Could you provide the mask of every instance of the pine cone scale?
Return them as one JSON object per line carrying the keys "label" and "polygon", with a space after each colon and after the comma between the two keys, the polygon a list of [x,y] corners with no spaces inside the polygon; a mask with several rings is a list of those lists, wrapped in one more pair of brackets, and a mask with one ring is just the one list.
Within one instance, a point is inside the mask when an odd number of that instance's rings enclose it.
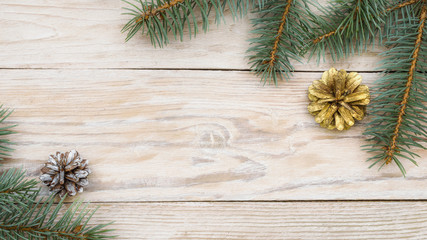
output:
{"label": "pine cone scale", "polygon": [[84,187],[88,185],[89,183],[89,181],[85,178],[83,178],[78,181],[80,182],[75,183],[78,185]]}
{"label": "pine cone scale", "polygon": [[319,80],[317,80],[313,82],[313,85],[315,89],[319,89],[325,92],[326,93],[330,92],[330,88],[325,84],[321,81]]}
{"label": "pine cone scale", "polygon": [[75,183],[79,181],[79,178],[77,177],[72,173],[68,173],[65,177],[66,179],[71,181]]}
{"label": "pine cone scale", "polygon": [[341,131],[342,130],[344,130],[345,126],[343,117],[340,114],[336,113],[334,115],[335,121],[335,125],[337,129]]}
{"label": "pine cone scale", "polygon": [[74,173],[77,178],[86,178],[88,176],[89,172],[90,171],[86,171],[78,169],[74,172]]}
{"label": "pine cone scale", "polygon": [[45,182],[52,181],[53,179],[51,174],[42,174],[40,177],[41,181]]}

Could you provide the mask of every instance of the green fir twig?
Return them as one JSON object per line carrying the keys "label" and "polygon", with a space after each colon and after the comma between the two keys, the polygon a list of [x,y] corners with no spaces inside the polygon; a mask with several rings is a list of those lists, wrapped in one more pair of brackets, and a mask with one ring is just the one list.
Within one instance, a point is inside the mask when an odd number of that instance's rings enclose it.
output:
{"label": "green fir twig", "polygon": [[28,201],[34,198],[34,195],[37,195],[39,191],[37,187],[37,183],[35,180],[31,180],[25,179],[25,172],[21,169],[10,169],[0,174],[0,212],[21,211],[19,210],[25,211]]}
{"label": "green fir twig", "polygon": [[88,204],[82,206],[82,202],[76,201],[70,205],[62,215],[60,212],[65,209],[64,202],[65,196],[58,204],[54,204],[54,196],[36,201],[37,195],[32,195],[33,198],[27,200],[26,205],[29,207],[24,211],[15,210],[0,212],[0,239],[66,239],[70,240],[79,239],[95,240],[110,239],[116,237],[108,234],[113,230],[104,228],[110,224],[101,224],[94,226],[87,225],[96,210],[87,210]]}
{"label": "green fir twig", "polygon": [[381,35],[382,27],[385,21],[386,11],[388,4],[388,0],[351,0],[350,1],[334,0],[329,6],[320,8],[323,15],[314,19],[313,23],[316,37],[309,40],[306,47],[311,50],[309,57],[310,60],[316,54],[318,63],[321,59],[325,60],[325,54],[327,49],[331,55],[332,60],[335,61],[355,54],[356,53],[360,54],[365,51],[369,45],[373,45],[376,38],[379,37],[379,42],[382,42]]}
{"label": "green fir twig", "polygon": [[390,49],[382,54],[385,58],[382,62],[385,75],[376,82],[377,97],[372,101],[370,113],[374,117],[364,134],[368,136],[368,145],[364,146],[366,150],[376,154],[367,160],[373,162],[371,167],[380,164],[380,168],[385,165],[394,162],[405,176],[406,171],[401,160],[405,159],[417,165],[415,158],[420,156],[414,152],[415,148],[427,149],[420,143],[427,139],[427,130],[426,126],[427,120],[425,103],[427,99],[427,29],[426,25],[427,17],[427,4],[425,0],[419,0],[410,4],[401,3],[389,9],[401,11],[393,14],[389,19],[392,23],[387,23],[387,40],[386,44]]}
{"label": "green fir twig", "polygon": [[301,53],[303,49],[305,40],[311,36],[312,28],[308,19],[315,15],[309,10],[311,2],[307,0],[288,0],[284,1],[278,0],[272,0],[265,3],[264,7],[256,11],[257,16],[251,20],[254,28],[251,32],[257,36],[249,40],[251,45],[248,50],[249,56],[249,61],[252,70],[256,75],[260,77],[261,82],[278,84],[278,80],[289,79],[294,69],[289,60],[301,61]]}
{"label": "green fir twig", "polygon": [[128,6],[123,8],[126,10],[125,15],[130,15],[132,19],[122,28],[122,32],[127,32],[126,41],[130,40],[137,32],[148,35],[153,45],[162,47],[169,43],[169,35],[171,32],[175,40],[178,38],[182,41],[184,34],[184,29],[188,29],[190,38],[197,35],[200,30],[198,20],[201,18],[202,31],[206,32],[209,28],[209,17],[212,12],[215,14],[215,22],[218,24],[224,20],[224,11],[229,8],[234,19],[239,18],[247,14],[248,10],[256,6],[262,6],[264,0],[171,0],[154,0],[150,1],[136,0],[131,1],[123,0]]}

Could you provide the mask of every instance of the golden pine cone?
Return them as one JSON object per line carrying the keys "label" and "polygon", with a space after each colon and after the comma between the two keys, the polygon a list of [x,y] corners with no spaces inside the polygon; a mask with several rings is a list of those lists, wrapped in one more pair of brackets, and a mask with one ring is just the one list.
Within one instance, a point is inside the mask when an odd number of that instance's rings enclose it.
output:
{"label": "golden pine cone", "polygon": [[88,183],[87,177],[91,171],[88,167],[89,161],[85,159],[81,158],[78,152],[74,150],[64,153],[58,152],[54,155],[50,155],[48,161],[45,165],[41,170],[42,174],[40,178],[44,185],[48,186],[51,193],[58,194],[62,197],[66,194],[70,196],[74,196],[79,192],[83,192],[83,187],[87,186],[89,182]]}
{"label": "golden pine cone", "polygon": [[365,85],[361,85],[362,79],[358,73],[354,72],[348,73],[344,70],[337,71],[334,67],[329,70],[324,72],[321,79],[313,82],[309,89],[309,93],[308,97],[311,102],[308,107],[308,111],[315,117],[315,121],[323,127],[331,130],[336,128],[341,131],[348,129],[353,126],[356,120],[362,120],[366,113],[366,106],[370,101],[370,97],[369,88]]}

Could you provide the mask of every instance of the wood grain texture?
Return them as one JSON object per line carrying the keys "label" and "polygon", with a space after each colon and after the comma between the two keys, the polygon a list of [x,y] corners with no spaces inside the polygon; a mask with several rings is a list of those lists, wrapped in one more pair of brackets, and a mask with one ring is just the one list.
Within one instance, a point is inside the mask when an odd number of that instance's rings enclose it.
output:
{"label": "wood grain texture", "polygon": [[[217,27],[212,16],[210,31],[205,34],[201,33],[195,38],[190,40],[186,31],[184,42],[174,41],[164,49],[157,49],[153,48],[147,37],[143,37],[139,34],[128,43],[124,43],[125,35],[120,33],[121,29],[128,20],[128,16],[122,15],[125,4],[118,0],[95,0],[91,1],[81,0],[28,0],[24,1],[8,0],[0,0],[0,68],[140,68],[149,69],[153,68],[182,69],[248,69],[247,59],[245,58],[249,43],[251,25],[248,17],[234,23],[230,17],[231,13],[225,13],[227,24],[222,24]],[[377,66],[379,49],[370,49],[367,53],[335,63],[335,67],[363,71],[373,71]],[[309,62],[293,63],[296,71],[314,71],[330,69],[331,61],[317,65],[314,60]]]}
{"label": "wood grain texture", "polygon": [[[277,87],[261,87],[250,72],[218,71],[80,70],[0,70],[0,87],[2,91],[2,100],[16,110],[11,121],[20,125],[16,129],[19,133],[11,138],[18,145],[8,166],[18,166],[23,163],[31,176],[38,176],[42,164],[50,153],[76,148],[82,155],[90,160],[94,173],[90,178],[91,184],[81,197],[91,201],[227,200],[388,199],[427,199],[426,191],[427,151],[418,150],[420,167],[407,163],[408,174],[404,179],[395,165],[386,166],[381,172],[368,168],[369,164],[364,161],[370,156],[359,148],[364,142],[362,134],[366,120],[345,132],[330,131],[319,127],[308,113],[307,87],[322,73],[297,73],[292,81]],[[368,86],[377,78],[377,74],[365,73],[361,75]]]}
{"label": "wood grain texture", "polygon": [[340,240],[367,239],[371,240],[408,239],[421,240],[427,235],[427,202],[277,202],[267,203],[263,202],[239,203],[219,202],[221,203],[127,203],[103,204],[93,219],[98,222],[116,221],[113,226],[120,239],[177,239],[194,240],[205,239],[252,240],[299,239],[322,240],[329,239]]}
{"label": "wood grain texture", "polygon": [[[247,71],[249,67],[245,58],[251,26],[247,17],[235,23],[228,17],[227,22],[216,27],[212,20],[210,31],[190,40],[187,35],[184,42],[173,42],[164,49],[154,49],[146,37],[138,36],[124,44],[125,35],[119,31],[129,18],[121,15],[124,4],[118,0],[25,0],[0,0],[0,79],[1,101],[16,110],[8,122],[19,124],[11,140],[17,143],[12,158],[7,160],[6,168],[23,166],[31,177],[38,177],[41,166],[51,152],[75,149],[91,161],[93,174],[89,177],[91,184],[79,197],[102,206],[93,219],[92,224],[115,221],[113,226],[119,239],[263,239],[424,239],[426,234],[427,203],[423,201],[367,202],[325,202],[317,200],[340,199],[427,199],[427,152],[418,150],[420,167],[407,164],[408,175],[403,179],[396,166],[388,166],[380,172],[366,168],[370,165],[364,161],[369,155],[360,149],[363,139],[362,133],[369,119],[342,133],[321,129],[307,111],[307,87],[331,66],[352,71],[361,71],[365,83],[370,86],[379,76],[373,72],[379,60],[377,48],[338,63],[293,63],[297,71],[292,81],[276,87],[259,85],[257,78]],[[281,200],[316,200],[312,202],[285,202]],[[259,202],[250,200],[280,200],[276,202]],[[205,202],[168,202],[164,201],[209,201]],[[226,200],[249,202],[220,202]]]}

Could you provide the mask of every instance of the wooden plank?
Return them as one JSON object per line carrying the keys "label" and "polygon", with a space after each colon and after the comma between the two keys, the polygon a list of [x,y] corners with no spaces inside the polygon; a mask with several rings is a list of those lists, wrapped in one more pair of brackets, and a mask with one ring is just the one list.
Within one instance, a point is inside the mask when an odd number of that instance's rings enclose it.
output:
{"label": "wooden plank", "polygon": [[195,203],[127,203],[103,204],[93,219],[93,223],[115,221],[111,227],[115,229],[119,239],[184,239],[188,240],[197,239],[244,239],[248,240],[301,239],[323,240],[328,239],[346,240],[357,239],[382,240],[395,239],[424,239],[427,234],[427,202],[275,202],[271,203],[257,202],[218,202],[214,203],[202,202]]}
{"label": "wooden plank", "polygon": [[[364,142],[362,135],[367,120],[342,133],[319,128],[307,111],[307,89],[313,80],[320,77],[321,73],[297,73],[292,81],[277,87],[260,85],[250,72],[216,71],[78,70],[0,70],[0,88],[2,92],[2,101],[16,110],[9,121],[19,124],[12,139],[18,146],[7,166],[24,166],[32,177],[38,176],[42,164],[52,152],[76,149],[91,162],[93,173],[90,178],[91,184],[83,195],[85,199],[93,201],[175,200],[248,200],[333,199],[427,199],[426,182],[427,164],[421,160],[427,158],[427,151],[416,151],[420,156],[420,168],[406,162],[408,173],[406,180],[394,165],[387,166],[380,172],[369,168],[365,160],[370,155],[359,148]],[[370,86],[377,74],[363,73],[364,82]]]}
{"label": "wooden plank", "polygon": [[[211,21],[211,30],[206,34],[201,33],[195,39],[189,40],[187,32],[184,43],[173,41],[166,49],[154,49],[147,38],[138,35],[128,43],[124,43],[125,35],[119,32],[128,19],[121,8],[126,5],[121,1],[113,0],[95,0],[91,1],[79,0],[62,1],[54,0],[28,0],[24,2],[13,0],[0,0],[0,25],[2,34],[0,36],[0,68],[140,68],[149,69],[153,68],[218,69],[248,69],[246,54],[249,44],[251,24],[247,17],[240,21],[233,23],[232,19],[228,18],[227,25],[223,24],[217,27],[212,16]],[[325,70],[333,66],[361,71],[373,71],[377,66],[379,49],[373,49],[361,56],[353,57],[335,64],[330,60],[317,66],[315,61],[299,63],[294,63],[295,69],[299,71],[312,71]],[[230,12],[225,14],[230,17]]]}

